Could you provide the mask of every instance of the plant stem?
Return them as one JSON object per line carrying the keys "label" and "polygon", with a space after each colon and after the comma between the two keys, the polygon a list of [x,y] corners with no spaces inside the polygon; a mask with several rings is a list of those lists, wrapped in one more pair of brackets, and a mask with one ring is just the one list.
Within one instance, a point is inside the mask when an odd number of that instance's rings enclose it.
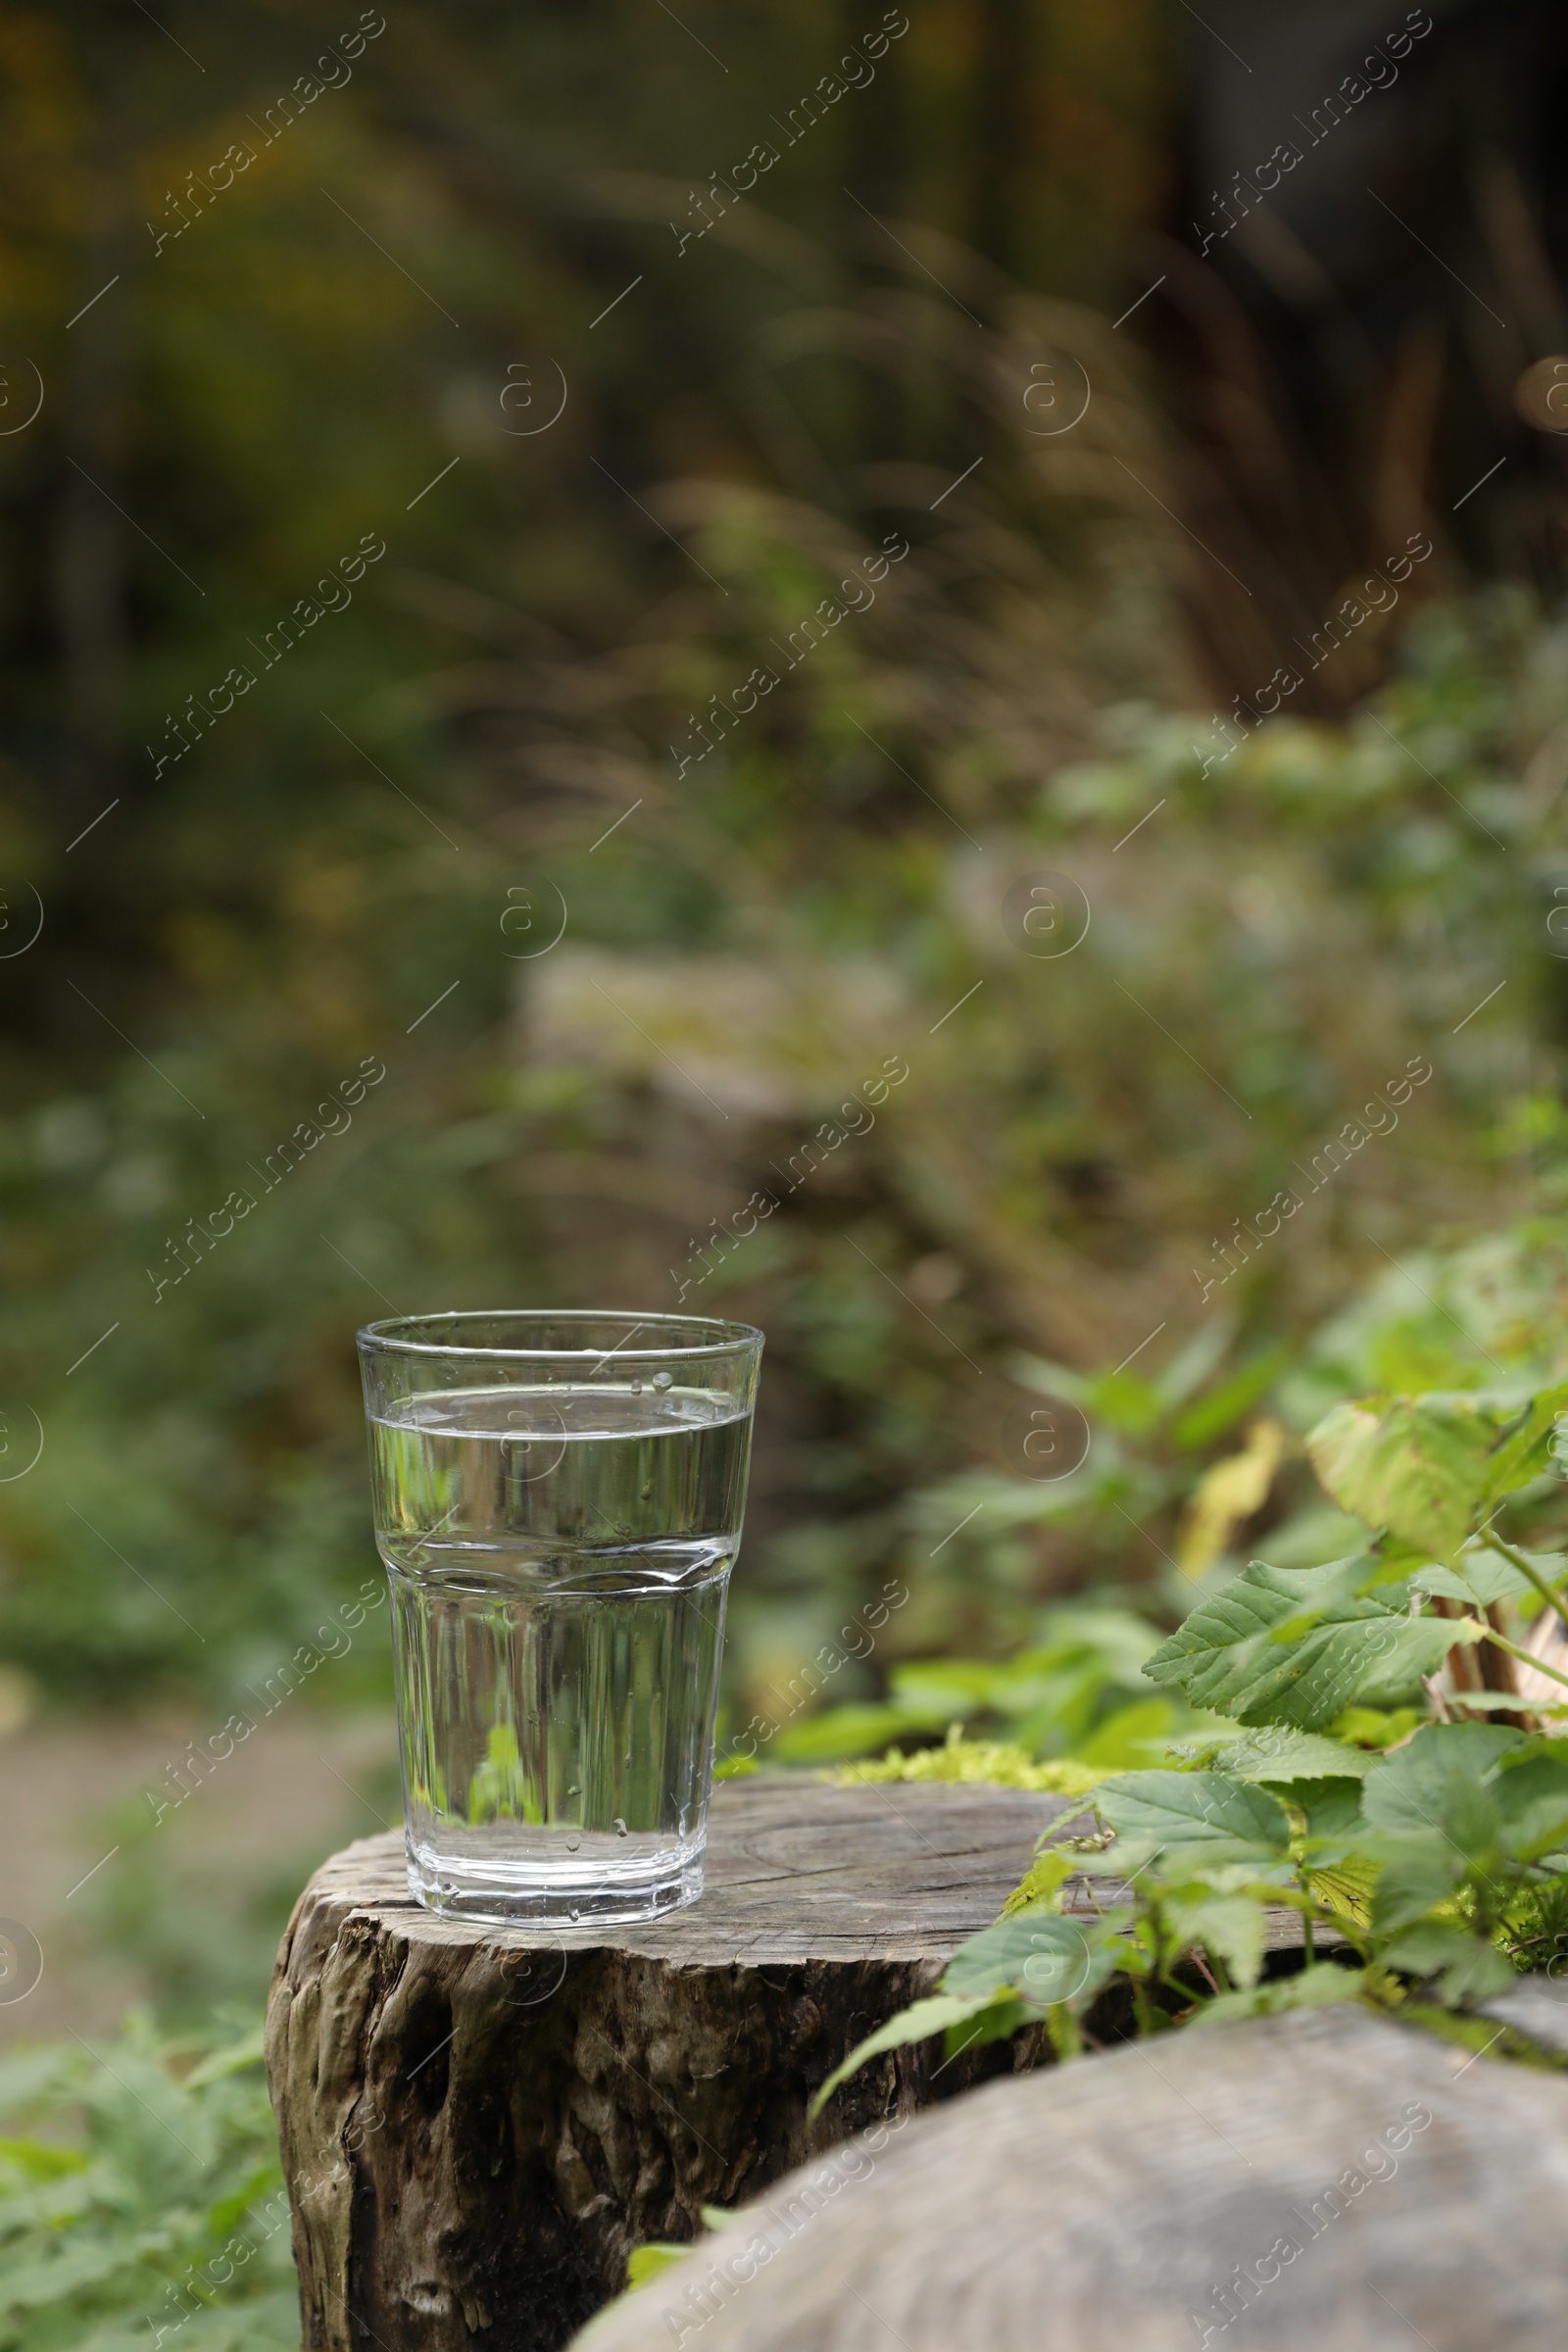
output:
{"label": "plant stem", "polygon": [[[1568,1628],[1568,1606],[1551,1589],[1538,1570],[1520,1550],[1494,1534],[1489,1533],[1482,1539],[1527,1578],[1563,1623]],[[1530,1658],[1527,1662],[1537,1664],[1537,1660]],[[1499,1641],[1499,1646],[1508,1646]]]}
{"label": "plant stem", "polygon": [[[1483,1627],[1485,1639],[1530,1667],[1568,1688],[1568,1676],[1548,1665],[1526,1649],[1508,1640],[1487,1625]],[[1460,1621],[1473,1624],[1480,1622],[1472,1617]]]}

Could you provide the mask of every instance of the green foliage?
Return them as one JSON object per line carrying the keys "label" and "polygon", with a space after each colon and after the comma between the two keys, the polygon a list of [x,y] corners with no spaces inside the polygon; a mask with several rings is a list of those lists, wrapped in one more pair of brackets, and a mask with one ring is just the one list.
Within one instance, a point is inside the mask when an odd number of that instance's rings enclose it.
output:
{"label": "green foliage", "polygon": [[1268,1863],[1285,1855],[1290,1835],[1284,1808],[1264,1788],[1218,1772],[1152,1770],[1103,1783],[1096,1798],[1097,1810],[1122,1842],[1133,1848],[1140,1862],[1156,1852],[1167,1853],[1192,1845],[1207,1847],[1212,1862],[1237,1861]]}
{"label": "green foliage", "polygon": [[164,2342],[193,2352],[291,2352],[299,2337],[298,2296],[290,2254],[289,2210],[261,2065],[260,2034],[209,2044],[161,2040],[145,2021],[132,2020],[119,2039],[101,2051],[76,2042],[14,2056],[0,2064],[0,2112],[13,2135],[0,2140],[0,2343],[7,2352],[122,2352]]}
{"label": "green foliage", "polygon": [[[792,1764],[830,1761],[906,1735],[945,1729],[956,1759],[945,1764],[917,1749],[896,1772],[881,1766],[859,1777],[984,1778],[984,1773],[958,1767],[972,1745],[1016,1755],[1018,1763],[1070,1764],[1095,1777],[1158,1752],[1166,1740],[1202,1720],[1180,1700],[1149,1699],[1143,1684],[1144,1666],[1157,1644],[1157,1631],[1134,1612],[1109,1606],[1079,1605],[1043,1611],[1037,1625],[1042,1639],[1003,1663],[979,1659],[929,1659],[898,1664],[889,1673],[889,1698],[882,1706],[847,1705],[824,1709],[780,1736],[770,1750],[772,1760]],[[1072,1791],[1091,1781],[1072,1775],[1014,1783]]]}
{"label": "green foliage", "polygon": [[[871,2056],[943,2030],[952,2048],[1043,2021],[1063,2053],[1076,2047],[1081,2016],[1114,1972],[1130,1982],[1141,2032],[1157,2032],[1179,2017],[1224,2018],[1355,1996],[1398,2003],[1410,1978],[1439,2005],[1458,2009],[1499,1992],[1549,1944],[1555,1955],[1568,1915],[1568,1757],[1557,1740],[1465,1714],[1474,1685],[1441,1683],[1446,1662],[1490,1644],[1494,1655],[1516,1650],[1494,1614],[1523,1598],[1558,1607],[1568,1555],[1523,1551],[1497,1531],[1498,1518],[1555,1516],[1557,1498],[1542,1483],[1568,1393],[1557,1381],[1527,1395],[1470,1396],[1442,1393],[1335,1406],[1306,1441],[1325,1490],[1363,1520],[1364,1547],[1348,1557],[1291,1570],[1258,1561],[1206,1596],[1146,1663],[1148,1676],[1249,1731],[1172,1746],[1170,1765],[1109,1776],[1055,1827],[1000,1922],[959,1946],[932,1998],[889,2022],[831,2077],[817,2103]],[[1272,1903],[1302,1914],[1306,1967],[1283,1982],[1262,1981],[1264,1908]],[[1369,1699],[1393,1705],[1414,1693],[1431,1715],[1384,1749],[1364,1740],[1381,1728]],[[1098,1913],[1065,1915],[1063,1891],[1072,1875],[1115,1883]],[[1358,1967],[1315,1961],[1314,1928],[1334,1924]],[[1433,1615],[1437,1595],[1460,1614]]]}
{"label": "green foliage", "polygon": [[1250,1724],[1278,1723],[1321,1731],[1353,1702],[1397,1703],[1440,1666],[1456,1641],[1482,1639],[1477,1620],[1459,1624],[1408,1615],[1407,1585],[1385,1585],[1383,1560],[1363,1554],[1311,1569],[1287,1570],[1256,1561],[1213,1598],[1201,1604],[1149,1663],[1151,1680],[1176,1687],[1196,1703]]}
{"label": "green foliage", "polygon": [[1470,1397],[1397,1399],[1379,1413],[1347,1402],[1328,1415],[1309,1439],[1309,1453],[1325,1490],[1343,1507],[1373,1528],[1385,1528],[1405,1544],[1446,1559],[1471,1532],[1476,1500],[1487,1485],[1488,1458],[1496,1437],[1496,1418]]}

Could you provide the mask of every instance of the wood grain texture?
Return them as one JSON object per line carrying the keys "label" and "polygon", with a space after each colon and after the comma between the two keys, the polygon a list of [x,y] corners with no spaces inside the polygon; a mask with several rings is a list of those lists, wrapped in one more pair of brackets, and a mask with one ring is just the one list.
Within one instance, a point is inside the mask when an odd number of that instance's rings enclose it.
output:
{"label": "wood grain texture", "polygon": [[1467,2053],[1350,2005],[1181,2033],[978,2091],[900,2129],[870,2132],[795,2173],[681,2262],[600,2317],[573,2352],[1194,2352],[1200,2345],[1267,2345],[1270,2352],[1559,2352],[1568,2333],[1568,2081]]}
{"label": "wood grain texture", "polygon": [[945,2068],[930,2043],[875,2062],[846,2089],[811,2138],[804,2121],[810,2093],[858,2040],[933,1984],[957,1942],[994,1919],[1046,1827],[1081,1808],[1032,1792],[928,1786],[846,1788],[761,1777],[723,1786],[713,1795],[706,1892],[697,1905],[643,1928],[542,1932],[440,1922],[409,1896],[400,1836],[369,1838],[327,1862],[302,1895],[281,1946],[269,2009],[268,2062],[291,2199],[308,2352],[466,2352],[477,2332],[491,2352],[552,2352],[622,2283],[627,2253],[647,2239],[695,2236],[703,2203],[733,2204],[851,2130],[1046,2055],[1035,2033]]}

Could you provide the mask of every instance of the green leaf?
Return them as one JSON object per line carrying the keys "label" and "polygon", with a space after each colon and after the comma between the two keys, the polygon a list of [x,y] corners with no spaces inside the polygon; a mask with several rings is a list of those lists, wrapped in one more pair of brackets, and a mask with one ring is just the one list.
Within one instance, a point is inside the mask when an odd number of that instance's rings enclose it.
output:
{"label": "green leaf", "polygon": [[1181,1715],[1177,1702],[1157,1697],[1137,1700],[1110,1713],[1072,1750],[1076,1761],[1110,1771],[1132,1769],[1150,1761],[1164,1749]]}
{"label": "green leaf", "polygon": [[1230,1375],[1219,1387],[1187,1407],[1175,1421],[1171,1434],[1175,1446],[1184,1451],[1200,1450],[1226,1433],[1253,1407],[1288,1365],[1293,1350],[1284,1343],[1271,1347]]}
{"label": "green leaf", "polygon": [[1491,1455],[1485,1498],[1493,1502],[1531,1483],[1544,1471],[1550,1461],[1550,1446],[1558,1418],[1568,1411],[1568,1380],[1546,1388],[1532,1397],[1521,1424],[1503,1439]]}
{"label": "green leaf", "polygon": [[1226,1743],[1218,1759],[1225,1773],[1233,1778],[1273,1785],[1365,1777],[1378,1759],[1371,1753],[1331,1739],[1284,1725],[1263,1726]]}
{"label": "green leaf", "polygon": [[1224,1315],[1216,1315],[1200,1324],[1196,1332],[1152,1379],[1151,1385],[1168,1412],[1185,1404],[1208,1380],[1221,1363],[1234,1339],[1237,1326],[1234,1319]]}
{"label": "green leaf", "polygon": [[1077,1858],[1059,1846],[1038,1852],[1020,1884],[1007,1898],[1001,1917],[1004,1919],[1034,1911],[1054,1911],[1061,1886],[1077,1872]]}
{"label": "green leaf", "polygon": [[1484,1639],[1485,1627],[1465,1621],[1408,1617],[1402,1609],[1402,1588],[1372,1592],[1381,1565],[1373,1555],[1365,1554],[1308,1569],[1282,1569],[1259,1560],[1198,1607],[1143,1669],[1155,1684],[1177,1686],[1193,1704],[1250,1723],[1278,1723],[1318,1731],[1364,1693],[1405,1692],[1440,1666],[1451,1646]]}
{"label": "green leaf", "polygon": [[1352,1402],[1338,1405],[1308,1434],[1306,1450],[1329,1496],[1374,1529],[1387,1528],[1400,1540],[1451,1557],[1466,1538],[1488,1490],[1489,1464],[1495,1434],[1495,1413],[1461,1395],[1392,1399],[1380,1412]]}
{"label": "green leaf", "polygon": [[1090,1376],[1083,1386],[1083,1409],[1120,1433],[1136,1440],[1149,1437],[1163,1419],[1167,1407],[1157,1389],[1138,1375],[1123,1371],[1105,1371]]}
{"label": "green leaf", "polygon": [[1009,1990],[1043,2007],[1073,1998],[1085,1990],[1095,1973],[1098,1955],[1090,1922],[1083,1925],[1054,1913],[1026,1913],[1004,1919],[966,1940],[953,1956],[941,1981],[941,1992],[966,1999]]}
{"label": "green leaf", "polygon": [[1191,1902],[1177,1901],[1170,1906],[1170,1924],[1177,1935],[1190,1944],[1201,1945],[1220,1960],[1241,1987],[1250,1987],[1257,1980],[1262,1962],[1265,1917],[1263,1902],[1254,1896],[1239,1893],[1231,1895],[1206,1895]]}
{"label": "green leaf", "polygon": [[924,2039],[970,2019],[990,2004],[994,1993],[989,1989],[964,1997],[944,1993],[929,1996],[903,2010],[856,2046],[814,2094],[808,2111],[808,2123],[813,2122],[837,2087],[875,2055]]}
{"label": "green leaf", "polygon": [[1490,1792],[1501,1819],[1505,1848],[1517,1859],[1528,1861],[1568,1848],[1568,1762],[1559,1756],[1538,1751],[1517,1762],[1507,1761],[1491,1784]]}
{"label": "green leaf", "polygon": [[1362,1786],[1360,1778],[1336,1776],[1291,1784],[1288,1801],[1305,1816],[1305,1838],[1315,1840],[1333,1840],[1343,1844],[1364,1827],[1361,1799]]}
{"label": "green leaf", "polygon": [[1009,1993],[1003,1993],[965,2023],[948,2027],[944,2039],[944,2061],[950,2061],[973,2048],[998,2039],[1006,2038],[1025,2026],[1040,2023],[1042,2012],[1034,2003],[1016,1998]]}
{"label": "green leaf", "polygon": [[1052,1360],[1021,1353],[1011,1359],[1011,1377],[1020,1385],[1082,1407],[1087,1402],[1089,1376],[1080,1371]]}
{"label": "green leaf", "polygon": [[1434,1921],[1411,1929],[1379,1953],[1384,1964],[1425,1979],[1436,1979],[1440,1997],[1449,2005],[1481,2000],[1508,1990],[1517,1983],[1516,1973],[1506,1957],[1493,1945],[1455,1923]]}
{"label": "green leaf", "polygon": [[265,2057],[265,2029],[259,2023],[251,2032],[232,2043],[212,2053],[185,2078],[183,2086],[187,2092],[197,2090],[234,2075],[263,2065]]}
{"label": "green leaf", "polygon": [[1498,1601],[1513,1599],[1534,1590],[1522,1573],[1493,1550],[1465,1550],[1454,1568],[1434,1563],[1421,1567],[1410,1579],[1413,1588],[1425,1593],[1442,1595],[1484,1609]]}
{"label": "green leaf", "polygon": [[1511,1727],[1462,1723],[1423,1726],[1404,1746],[1377,1762],[1363,1784],[1363,1813],[1372,1828],[1393,1833],[1444,1829],[1455,1788],[1481,1788],[1495,1771],[1508,1751],[1527,1744],[1526,1735]]}
{"label": "green leaf", "polygon": [[1120,1838],[1136,1838],[1170,1848],[1199,1845],[1236,1847],[1247,1853],[1282,1854],[1288,1847],[1289,1824],[1280,1803],[1259,1787],[1228,1778],[1224,1773],[1153,1770],[1115,1778],[1100,1785],[1094,1803]]}
{"label": "green leaf", "polygon": [[1200,2006],[1192,2022],[1200,2026],[1337,2003],[1360,1997],[1366,1972],[1322,1962],[1287,1978],[1268,1980],[1250,1989],[1222,1995]]}
{"label": "green leaf", "polygon": [[768,1762],[799,1764],[826,1763],[860,1755],[874,1748],[882,1748],[905,1732],[943,1729],[948,1718],[942,1713],[884,1703],[862,1702],[829,1708],[782,1729],[760,1755]]}
{"label": "green leaf", "polygon": [[1381,1936],[1410,1926],[1449,1899],[1464,1871],[1464,1858],[1439,1830],[1380,1839],[1370,1847],[1370,1858],[1379,1868],[1370,1910],[1371,1926]]}
{"label": "green leaf", "polygon": [[691,2245],[651,2241],[632,2250],[627,2259],[626,2283],[629,2288],[638,2288],[646,2285],[692,2251]]}
{"label": "green leaf", "polygon": [[889,1681],[893,1704],[944,1727],[951,1721],[965,1719],[979,1710],[997,1705],[999,1684],[1004,1683],[1012,1673],[1011,1665],[983,1661],[936,1659],[915,1661],[894,1667]]}
{"label": "green leaf", "polygon": [[86,2170],[89,2160],[77,2150],[26,2138],[0,2136],[0,2161],[9,2162],[33,2180],[52,2180]]}

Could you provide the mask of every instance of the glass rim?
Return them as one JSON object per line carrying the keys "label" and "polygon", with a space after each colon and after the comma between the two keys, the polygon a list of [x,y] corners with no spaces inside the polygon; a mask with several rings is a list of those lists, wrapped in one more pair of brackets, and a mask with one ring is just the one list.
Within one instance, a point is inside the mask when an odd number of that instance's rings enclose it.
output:
{"label": "glass rim", "polygon": [[[721,1318],[686,1316],[664,1310],[646,1311],[587,1308],[459,1309],[390,1318],[364,1325],[355,1336],[362,1352],[413,1358],[466,1358],[501,1362],[607,1361],[637,1362],[676,1358],[693,1361],[716,1358],[763,1346],[765,1336],[759,1328]],[[462,1326],[540,1325],[548,1322],[566,1325],[627,1324],[627,1337],[611,1348],[466,1344],[458,1335]],[[633,1348],[627,1343],[640,1332],[671,1334],[666,1344]],[[699,1341],[677,1335],[700,1333],[714,1335]],[[442,1337],[403,1336],[441,1331]]]}

